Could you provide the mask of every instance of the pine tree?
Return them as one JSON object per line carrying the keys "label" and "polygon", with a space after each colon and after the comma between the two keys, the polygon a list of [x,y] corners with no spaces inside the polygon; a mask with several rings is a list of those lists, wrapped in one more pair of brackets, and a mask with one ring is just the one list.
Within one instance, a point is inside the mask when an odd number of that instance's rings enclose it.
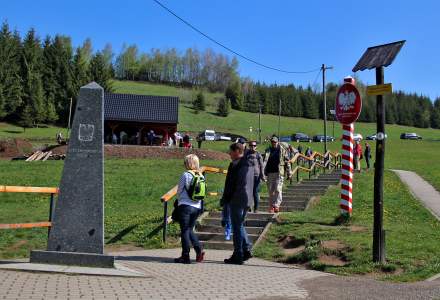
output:
{"label": "pine tree", "polygon": [[243,95],[241,90],[241,86],[240,79],[238,78],[234,78],[230,84],[226,89],[225,93],[225,97],[230,101],[232,108],[238,110],[242,110],[243,108]]}
{"label": "pine tree", "polygon": [[218,104],[217,113],[219,116],[226,117],[229,115],[231,109],[231,105],[229,99],[223,97],[219,100]]}
{"label": "pine tree", "polygon": [[31,108],[32,119],[37,123],[46,121],[46,111],[44,105],[44,97],[43,86],[41,77],[42,65],[42,51],[39,38],[35,35],[35,30],[31,29],[27,34],[23,42],[22,65],[22,76],[24,83],[24,88],[23,86],[24,94],[23,98],[25,107]]}
{"label": "pine tree", "polygon": [[7,115],[7,113],[5,109],[5,101],[3,93],[3,88],[1,82],[0,83],[0,120]]}
{"label": "pine tree", "polygon": [[17,110],[22,104],[22,98],[23,90],[20,71],[21,71],[20,65],[21,53],[21,40],[17,30],[12,34],[7,23],[4,22],[0,31],[0,82],[2,86],[2,91],[0,96],[3,100],[3,104],[4,116],[13,121],[17,116],[18,112]]}
{"label": "pine tree", "polygon": [[97,52],[93,57],[90,64],[90,69],[91,79],[99,84],[103,87],[105,91],[111,92],[112,90],[111,81],[111,77],[110,72],[106,64],[104,57],[101,52]]}
{"label": "pine tree", "polygon": [[440,129],[440,98],[437,98],[434,103],[431,114],[431,127],[434,128]]}
{"label": "pine tree", "polygon": [[47,36],[44,42],[43,53],[43,59],[42,76],[43,86],[45,98],[46,118],[46,122],[53,123],[58,120],[58,116],[55,105],[56,99],[57,89],[60,89],[55,77],[54,66],[56,66],[53,48],[51,38]]}
{"label": "pine tree", "polygon": [[91,80],[90,68],[86,58],[84,58],[83,53],[80,48],[77,48],[76,51],[75,55],[73,59],[73,72],[75,85],[75,89],[78,90],[83,86],[90,82]]}
{"label": "pine tree", "polygon": [[206,107],[204,94],[200,91],[201,92],[197,93],[196,97],[193,101],[193,107],[196,112],[201,111],[205,111]]}
{"label": "pine tree", "polygon": [[35,122],[35,120],[33,114],[33,110],[31,106],[29,105],[25,105],[25,106],[22,111],[21,110],[19,121],[18,119],[18,124],[22,127],[24,132],[25,132],[26,128],[31,128]]}

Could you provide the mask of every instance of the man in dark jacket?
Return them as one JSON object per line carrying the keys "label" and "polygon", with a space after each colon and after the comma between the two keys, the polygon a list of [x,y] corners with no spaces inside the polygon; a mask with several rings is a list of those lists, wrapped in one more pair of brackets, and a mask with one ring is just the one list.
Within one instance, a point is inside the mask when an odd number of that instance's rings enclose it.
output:
{"label": "man in dark jacket", "polygon": [[251,160],[248,159],[248,155],[245,152],[243,144],[235,143],[230,146],[229,153],[232,161],[229,166],[226,178],[223,196],[221,200],[221,204],[228,203],[230,207],[231,220],[233,233],[233,237],[234,251],[232,255],[229,259],[223,261],[228,264],[240,264],[252,257],[251,251],[252,245],[248,238],[244,225],[247,212],[252,205],[254,200],[253,194],[254,174],[254,167]]}

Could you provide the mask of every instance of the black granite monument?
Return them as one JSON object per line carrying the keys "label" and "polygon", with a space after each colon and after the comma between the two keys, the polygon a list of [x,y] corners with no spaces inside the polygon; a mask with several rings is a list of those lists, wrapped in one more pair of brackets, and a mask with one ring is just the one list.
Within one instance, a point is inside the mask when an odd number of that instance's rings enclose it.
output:
{"label": "black granite monument", "polygon": [[114,257],[104,255],[104,182],[103,167],[104,161],[103,142],[104,96],[102,87],[93,82],[85,86],[81,87],[75,113],[60,186],[60,190],[49,237],[47,251],[31,251],[31,263],[43,263],[100,267],[114,267]]}

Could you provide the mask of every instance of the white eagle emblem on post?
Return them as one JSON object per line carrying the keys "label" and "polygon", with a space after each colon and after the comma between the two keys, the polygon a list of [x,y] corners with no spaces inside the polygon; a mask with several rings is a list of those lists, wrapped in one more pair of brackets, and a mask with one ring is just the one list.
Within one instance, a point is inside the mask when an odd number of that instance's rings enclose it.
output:
{"label": "white eagle emblem on post", "polygon": [[79,141],[89,142],[93,140],[94,134],[94,125],[90,124],[80,124],[79,127],[79,138],[78,136]]}
{"label": "white eagle emblem on post", "polygon": [[339,94],[338,99],[339,104],[341,107],[343,111],[347,111],[351,108],[352,108],[355,102],[356,98],[356,96],[354,92],[350,92],[348,93],[347,92]]}

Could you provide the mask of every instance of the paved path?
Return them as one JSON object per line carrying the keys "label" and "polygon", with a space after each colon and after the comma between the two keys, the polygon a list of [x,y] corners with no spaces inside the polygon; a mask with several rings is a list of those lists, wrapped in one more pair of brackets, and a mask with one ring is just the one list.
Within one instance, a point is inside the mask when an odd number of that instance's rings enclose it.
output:
{"label": "paved path", "polygon": [[0,270],[0,299],[174,299],[253,299],[257,300],[334,299],[440,299],[440,284],[434,281],[411,284],[397,284],[380,282],[358,277],[341,277],[320,272],[298,269],[281,264],[253,258],[244,266],[225,265],[222,260],[230,255],[230,251],[214,250],[207,250],[207,262],[200,264],[183,265],[173,263],[172,259],[179,255],[180,249],[116,252],[119,263],[144,274],[145,278],[137,278],[64,274],[39,272],[38,273]]}
{"label": "paved path", "polygon": [[440,193],[431,185],[416,173],[415,172],[400,170],[393,170],[400,178],[409,188],[412,194],[422,202],[431,212],[436,218],[440,220]]}

